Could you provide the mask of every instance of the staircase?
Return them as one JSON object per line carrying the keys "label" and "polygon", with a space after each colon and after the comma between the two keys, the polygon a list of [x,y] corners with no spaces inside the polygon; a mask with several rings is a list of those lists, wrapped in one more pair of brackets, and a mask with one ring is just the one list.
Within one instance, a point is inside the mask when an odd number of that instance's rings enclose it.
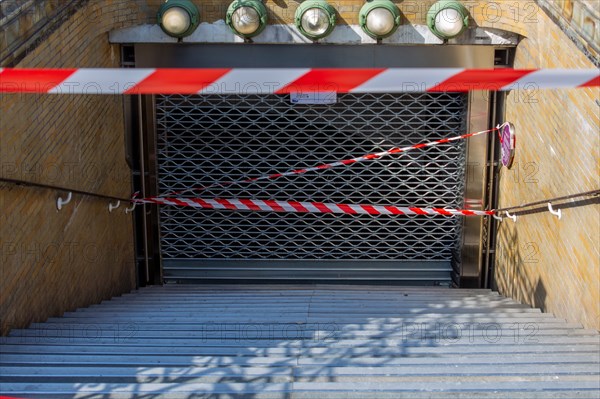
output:
{"label": "staircase", "polygon": [[362,398],[598,398],[600,394],[600,335],[523,305],[488,290],[358,286],[273,286],[166,285],[146,288],[42,323],[34,323],[26,330],[13,330],[0,346],[0,395],[22,398]]}

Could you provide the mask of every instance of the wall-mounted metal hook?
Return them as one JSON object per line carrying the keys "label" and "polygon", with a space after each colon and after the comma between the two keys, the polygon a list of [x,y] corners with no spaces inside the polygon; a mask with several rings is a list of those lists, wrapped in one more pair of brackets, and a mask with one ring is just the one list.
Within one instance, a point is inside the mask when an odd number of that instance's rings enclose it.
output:
{"label": "wall-mounted metal hook", "polygon": [[505,211],[506,216],[509,218],[513,220],[513,222],[516,222],[517,217],[516,215],[512,215],[507,211]]}
{"label": "wall-mounted metal hook", "polygon": [[495,127],[499,130],[501,129],[509,123],[510,122],[505,122],[501,124],[499,124]]}
{"label": "wall-mounted metal hook", "polygon": [[56,206],[58,211],[62,210],[63,205],[65,205],[69,203],[72,199],[72,192],[69,192],[65,201],[62,197],[58,197],[56,201]]}
{"label": "wall-mounted metal hook", "polygon": [[125,209],[125,213],[127,214],[134,211],[136,207],[137,203],[134,202],[131,207]]}
{"label": "wall-mounted metal hook", "polygon": [[108,209],[111,214],[113,210],[119,208],[121,203],[121,202],[119,199],[116,204],[117,205],[113,205],[113,204],[109,202]]}
{"label": "wall-mounted metal hook", "polygon": [[493,215],[492,216],[492,217],[500,222],[504,221],[502,220],[504,219],[500,216],[495,214]]}
{"label": "wall-mounted metal hook", "polygon": [[555,211],[553,208],[551,203],[548,203],[548,209],[550,213],[558,217],[559,221],[561,219],[562,213],[560,209],[559,209]]}

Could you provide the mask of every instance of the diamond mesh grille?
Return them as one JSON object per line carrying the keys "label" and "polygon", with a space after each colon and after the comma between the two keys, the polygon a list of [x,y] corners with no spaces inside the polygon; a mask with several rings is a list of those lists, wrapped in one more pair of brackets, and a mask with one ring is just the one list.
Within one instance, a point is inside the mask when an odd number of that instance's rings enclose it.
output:
{"label": "diamond mesh grille", "polygon": [[[315,165],[464,132],[467,112],[467,95],[454,93],[417,93],[413,94],[341,94],[334,105],[290,105],[289,96],[267,95],[157,96],[157,113],[159,188],[161,193],[211,184],[223,180],[236,180]],[[442,217],[400,217],[356,215],[256,213],[161,207],[161,246],[164,259],[249,259],[448,260],[461,235],[461,219]],[[465,142],[460,142],[410,152],[360,164],[270,181],[211,189],[201,193],[203,197],[272,199],[348,203],[462,207],[465,173]]]}

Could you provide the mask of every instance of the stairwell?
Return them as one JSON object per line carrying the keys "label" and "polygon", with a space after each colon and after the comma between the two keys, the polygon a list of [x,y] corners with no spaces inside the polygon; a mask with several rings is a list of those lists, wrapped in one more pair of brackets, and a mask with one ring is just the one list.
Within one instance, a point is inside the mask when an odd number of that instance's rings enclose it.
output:
{"label": "stairwell", "polygon": [[146,288],[18,330],[3,338],[0,350],[0,395],[23,398],[430,398],[598,398],[600,394],[600,335],[486,290],[360,286],[272,286],[165,285]]}

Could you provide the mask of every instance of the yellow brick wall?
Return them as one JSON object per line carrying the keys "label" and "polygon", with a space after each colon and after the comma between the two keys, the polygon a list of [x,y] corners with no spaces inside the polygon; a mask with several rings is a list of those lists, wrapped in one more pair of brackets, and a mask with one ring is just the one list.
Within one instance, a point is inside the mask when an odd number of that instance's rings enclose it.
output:
{"label": "yellow brick wall", "polygon": [[[467,0],[462,2],[469,11],[472,18],[471,26],[477,26],[502,29],[524,34],[528,31],[527,25],[533,24],[540,11],[534,1],[495,0],[497,1]],[[158,9],[163,0],[129,0],[129,7],[123,6],[124,1],[96,0],[87,0],[85,8],[85,13],[88,23],[98,27],[100,32],[105,32],[106,28],[129,26],[138,23],[154,23]],[[422,24],[426,22],[427,11],[437,0],[392,0],[400,9],[404,19],[403,23]],[[293,24],[295,11],[300,2],[292,1],[266,0],[264,3],[269,13],[269,24]],[[230,0],[194,0],[200,11],[200,21],[211,23],[224,19],[227,8],[231,2]],[[364,0],[330,0],[329,3],[336,9],[338,16],[338,24],[358,24],[358,11],[364,4]],[[18,26],[19,31],[31,33],[33,26],[40,17],[40,12],[32,11]],[[46,0],[43,7],[39,6],[42,15],[50,15],[58,8],[59,0]],[[3,33],[2,40],[7,40]]]}
{"label": "yellow brick wall", "polygon": [[[7,184],[0,184],[0,294],[1,334],[12,328],[26,327],[31,321],[39,321],[131,290],[135,285],[132,217],[120,211],[109,214],[107,209],[108,201],[79,195],[59,213],[55,208],[56,192]],[[85,96],[12,94],[0,96],[0,176],[66,187],[127,198],[131,191],[131,174],[125,160],[123,98],[118,96]],[[119,47],[108,43],[108,30],[148,21],[142,4],[137,6],[130,1],[93,1],[71,16],[68,21],[42,39],[38,46],[29,47],[18,67],[118,67],[120,62]],[[23,36],[29,36],[31,25],[24,23],[19,25]],[[2,36],[6,47],[9,38]],[[13,35],[11,40],[20,39]]]}
{"label": "yellow brick wall", "polygon": [[[547,212],[521,216],[515,224],[508,220],[501,223],[498,235],[498,256],[495,273],[500,292],[574,322],[578,322],[589,328],[600,329],[600,205],[593,204],[580,207],[563,209],[561,221]],[[600,185],[600,93],[597,88],[583,89],[513,92],[508,96],[506,119],[515,123],[518,133],[515,164],[511,170],[504,168],[501,173],[499,205],[503,207],[598,189]],[[572,42],[543,12],[538,12],[536,23],[528,26],[527,37],[517,47],[515,68],[593,68],[594,66]]]}
{"label": "yellow brick wall", "polygon": [[[532,24],[539,10],[533,1],[518,1],[506,0],[492,1],[468,0],[462,2],[468,9],[473,19],[472,25],[484,27],[503,29],[523,34],[527,31],[526,24]],[[427,11],[437,0],[392,0],[400,9],[404,18],[404,23],[425,24]],[[292,1],[266,0],[264,3],[268,11],[270,24],[289,24],[294,22],[294,16],[296,9],[300,2]],[[194,2],[200,10],[200,21],[211,23],[225,19],[225,14],[231,0],[198,0]],[[336,10],[338,14],[338,24],[357,24],[359,10],[364,5],[364,0],[330,0],[329,2]],[[163,0],[132,0],[130,9],[124,10],[128,13],[136,13],[140,23],[154,23],[157,11]],[[128,25],[127,21],[132,21],[121,14],[114,12],[118,7],[106,12],[105,3],[112,3],[107,0],[96,0],[89,3],[88,8],[95,10],[90,14],[93,19],[101,19],[104,23],[123,22]],[[106,16],[107,12],[113,16],[112,20]]]}
{"label": "yellow brick wall", "polygon": [[[484,27],[503,29],[522,34],[526,32],[526,24],[532,23],[538,10],[533,1],[510,1],[506,0],[492,1],[471,0],[462,2],[467,8],[473,18],[472,25]],[[425,24],[427,11],[437,0],[392,0],[401,10],[405,23],[420,24]],[[294,23],[294,14],[300,2],[292,1],[266,0],[264,3],[269,13],[269,24],[289,24]],[[210,0],[206,1],[194,1],[200,11],[200,21],[211,23],[220,20],[224,20],[227,8],[231,2],[230,0]],[[358,24],[358,13],[365,2],[361,0],[330,0],[329,2],[336,10],[338,14],[338,24]],[[151,19],[161,3],[157,0],[148,0],[146,1],[137,1],[144,3],[146,11],[153,10],[145,16]]]}
{"label": "yellow brick wall", "polygon": [[[59,214],[54,208],[55,193],[43,190],[2,185],[0,189],[1,224],[0,229],[0,313],[2,317],[2,332],[113,296],[132,288],[134,284],[131,218],[121,213],[107,214],[105,201],[79,196]],[[19,178],[126,197],[130,190],[129,172],[125,163],[122,105],[120,97],[4,95],[0,98],[0,176]],[[590,327],[599,328],[599,208],[595,205],[564,210],[563,220],[559,222],[546,213],[523,216],[515,226],[508,221],[500,226],[496,276],[500,292]],[[510,94],[507,108],[507,119],[515,122],[520,133],[515,168],[502,174],[500,200],[502,206],[598,188],[598,90],[589,89]],[[153,22],[161,0],[90,0],[55,31],[42,38],[41,45],[31,47],[19,67],[114,67],[119,65],[119,48],[108,44],[107,32],[113,29]],[[472,25],[509,30],[527,36],[517,49],[516,67],[591,67],[590,63],[532,1],[464,1],[473,18]],[[427,10],[434,0],[396,1],[408,23],[424,24]],[[297,2],[267,0],[272,23],[292,23]],[[222,20],[229,1],[198,1],[203,22]],[[340,15],[339,23],[355,24],[362,1],[341,0],[333,3]],[[3,34],[2,44],[5,49],[12,39]],[[22,35],[31,34],[23,27]]]}

